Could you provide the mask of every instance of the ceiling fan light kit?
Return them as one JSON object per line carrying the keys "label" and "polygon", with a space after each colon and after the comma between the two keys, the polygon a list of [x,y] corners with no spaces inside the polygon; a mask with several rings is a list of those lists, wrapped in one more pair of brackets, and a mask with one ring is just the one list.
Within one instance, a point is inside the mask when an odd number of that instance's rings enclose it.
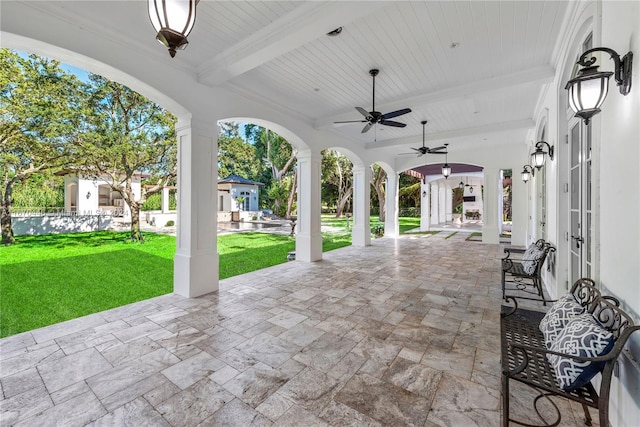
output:
{"label": "ceiling fan light kit", "polygon": [[375,78],[379,73],[379,69],[371,69],[369,72],[373,79],[372,104],[372,111],[368,111],[361,107],[355,107],[355,109],[363,115],[365,119],[363,120],[341,121],[334,122],[335,124],[342,123],[366,123],[366,124],[360,133],[365,133],[371,129],[376,124],[402,128],[407,127],[405,123],[390,120],[388,120],[411,112],[411,108],[406,108],[394,111],[384,114],[375,110]]}

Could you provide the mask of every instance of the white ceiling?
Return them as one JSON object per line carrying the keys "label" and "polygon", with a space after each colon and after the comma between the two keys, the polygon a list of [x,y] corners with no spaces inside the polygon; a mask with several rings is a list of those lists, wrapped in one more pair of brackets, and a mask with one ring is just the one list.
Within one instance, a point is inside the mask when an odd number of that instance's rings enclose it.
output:
{"label": "white ceiling", "polygon": [[[148,17],[146,1],[36,1],[10,2],[2,0],[2,10],[11,12],[11,2],[39,13],[64,18],[69,24],[97,32],[147,56],[166,55],[166,60],[197,75],[198,81],[211,86],[220,85],[264,99],[268,103],[301,116],[315,126],[363,143],[370,149],[393,147],[398,153],[418,144],[422,137],[421,120],[427,120],[427,140],[434,145],[455,140],[472,144],[497,138],[522,142],[526,132],[533,124],[534,109],[544,85],[553,79],[552,57],[568,3],[564,1],[332,1],[222,1],[200,0],[195,27],[189,37],[190,45],[173,59],[154,39],[155,34]],[[384,113],[406,107],[414,111],[395,120],[408,124],[405,128],[379,127],[361,135],[362,123],[337,126],[332,123],[338,120],[358,120],[363,117],[353,108],[358,105],[370,112],[372,80],[368,73],[371,68],[381,69],[376,81],[376,110]],[[324,34],[340,26],[344,29],[338,37],[329,37]]]}

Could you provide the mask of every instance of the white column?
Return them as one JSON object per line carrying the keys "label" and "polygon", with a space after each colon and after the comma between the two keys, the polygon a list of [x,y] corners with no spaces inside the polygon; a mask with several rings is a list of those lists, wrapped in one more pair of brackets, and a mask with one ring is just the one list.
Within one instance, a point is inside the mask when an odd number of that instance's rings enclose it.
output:
{"label": "white column", "polygon": [[394,173],[392,174],[387,174],[386,190],[385,209],[386,214],[385,219],[385,236],[394,238],[399,236],[398,210],[399,200],[398,201],[399,193],[399,178],[398,174]]}
{"label": "white column", "polygon": [[499,191],[499,171],[496,169],[490,169],[484,168],[484,188],[483,211],[483,235],[482,239],[483,243],[491,243],[495,244],[499,243],[498,215],[502,215],[498,211],[498,197],[502,197],[501,191]]}
{"label": "white column", "polygon": [[442,182],[439,186],[438,196],[439,200],[438,207],[439,208],[438,213],[438,219],[439,223],[446,223],[446,183]]}
{"label": "white column", "polygon": [[438,225],[439,221],[439,184],[436,182],[431,183],[431,225]]}
{"label": "white column", "polygon": [[449,183],[445,181],[445,222],[452,222],[452,190]]}
{"label": "white column", "polygon": [[216,208],[217,180],[217,141],[218,127],[215,119],[200,120],[193,119],[179,124],[176,129],[178,142],[178,184],[177,249],[174,259],[174,292],[185,297],[195,297],[218,290],[219,270],[219,257],[217,251]]}
{"label": "white column", "polygon": [[298,181],[296,243],[296,259],[301,261],[310,262],[322,259],[321,211],[321,155],[307,150],[297,154]]}
{"label": "white column", "polygon": [[370,170],[368,167],[360,166],[353,166],[353,181],[354,185],[353,198],[353,214],[352,245],[357,246],[369,246],[371,242],[370,217],[370,177],[369,179]]}
{"label": "white column", "polygon": [[165,186],[162,190],[161,197],[161,207],[162,213],[165,213],[169,211],[169,188]]}
{"label": "white column", "polygon": [[425,182],[424,178],[421,183],[421,192],[420,207],[421,211],[420,226],[420,231],[429,231],[431,218],[430,211],[430,205],[429,201],[431,196],[430,184]]}

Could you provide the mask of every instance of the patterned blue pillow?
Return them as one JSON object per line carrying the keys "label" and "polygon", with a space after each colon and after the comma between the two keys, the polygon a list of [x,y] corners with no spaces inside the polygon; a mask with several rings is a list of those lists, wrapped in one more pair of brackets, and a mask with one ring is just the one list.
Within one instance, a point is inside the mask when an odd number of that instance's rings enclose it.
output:
{"label": "patterned blue pillow", "polygon": [[540,248],[535,244],[531,244],[527,249],[524,254],[522,263],[523,269],[528,275],[534,274],[537,267],[538,263],[544,252],[544,250]]}
{"label": "patterned blue pillow", "polygon": [[[606,355],[614,346],[613,334],[601,327],[589,313],[584,313],[570,321],[557,337],[550,350],[572,355],[586,357],[595,357]],[[605,362],[580,361],[555,355],[546,355],[554,370],[560,387],[566,391],[570,391],[585,385],[598,373],[604,368]]]}
{"label": "patterned blue pillow", "polygon": [[559,334],[570,320],[584,312],[584,307],[577,303],[573,295],[569,292],[555,302],[540,322],[539,327],[545,339],[545,345],[549,350]]}

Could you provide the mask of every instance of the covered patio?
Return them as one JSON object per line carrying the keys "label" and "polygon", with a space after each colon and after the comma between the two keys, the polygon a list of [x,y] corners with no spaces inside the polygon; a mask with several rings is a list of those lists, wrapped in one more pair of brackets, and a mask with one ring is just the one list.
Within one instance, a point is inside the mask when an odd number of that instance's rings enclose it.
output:
{"label": "covered patio", "polygon": [[[499,308],[501,296],[499,272],[500,246],[464,241],[464,233],[445,239],[447,232],[433,235],[407,236],[397,239],[377,239],[367,248],[350,247],[326,253],[321,263],[293,262],[221,281],[219,292],[191,299],[172,294],[11,337],[2,341],[3,425],[115,425],[194,426],[198,425],[259,426],[377,426],[493,426],[500,422]],[[529,391],[515,386],[512,392],[513,410],[522,419],[537,422]],[[582,409],[558,400],[563,416],[563,426],[583,426]]]}
{"label": "covered patio", "polygon": [[[561,296],[578,277],[591,276],[603,292],[619,299],[637,321],[640,317],[640,222],[619,220],[639,213],[640,67],[632,67],[633,84],[624,95],[611,78],[609,95],[589,124],[568,107],[567,82],[576,76],[578,58],[593,47],[604,47],[623,55],[640,47],[640,3],[623,1],[291,1],[200,1],[188,48],[172,58],[156,41],[145,1],[1,1],[1,46],[50,57],[118,81],[163,106],[177,117],[178,179],[177,251],[174,260],[174,294],[1,340],[2,424],[45,425],[69,420],[72,425],[140,423],[179,425],[269,425],[497,425],[499,416],[497,333],[501,212],[503,170],[513,171],[511,244],[523,246],[542,238],[557,249],[553,262],[542,270],[541,279],[550,297]],[[287,139],[298,153],[296,262],[219,282],[216,230],[219,122],[236,121],[261,125]],[[481,167],[482,197],[482,242],[464,242],[463,235],[402,237],[399,233],[399,173],[429,165],[443,171],[443,162]],[[338,150],[353,162],[353,246],[323,255],[321,228],[321,162],[324,149]],[[640,425],[640,338],[634,335],[622,357],[611,388],[611,425]],[[446,220],[448,183],[423,181],[422,230]],[[383,196],[386,214],[384,239],[370,240],[371,166],[378,164],[386,173]],[[371,123],[369,115],[407,111],[391,118],[405,126]],[[403,156],[419,147],[446,146],[448,153]],[[532,156],[544,141],[546,164],[532,168]],[[563,422],[581,424],[572,407],[563,405]],[[615,62],[603,53],[596,62],[610,72]],[[514,397],[514,409],[531,416]],[[530,170],[526,180],[519,179],[523,167]],[[371,70],[379,70],[374,89]]]}

